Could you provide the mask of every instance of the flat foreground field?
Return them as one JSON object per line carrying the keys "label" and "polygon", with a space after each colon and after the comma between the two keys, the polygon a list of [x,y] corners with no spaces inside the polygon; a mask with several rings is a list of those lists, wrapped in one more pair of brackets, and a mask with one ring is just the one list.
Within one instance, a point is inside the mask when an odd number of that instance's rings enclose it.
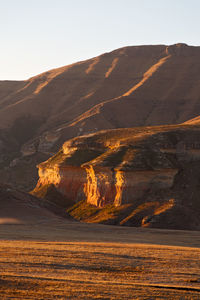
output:
{"label": "flat foreground field", "polygon": [[55,224],[51,223],[27,225],[5,224],[0,226],[0,299],[200,299],[200,236],[199,232],[161,230],[107,226],[103,225],[85,224],[64,220],[55,220]]}

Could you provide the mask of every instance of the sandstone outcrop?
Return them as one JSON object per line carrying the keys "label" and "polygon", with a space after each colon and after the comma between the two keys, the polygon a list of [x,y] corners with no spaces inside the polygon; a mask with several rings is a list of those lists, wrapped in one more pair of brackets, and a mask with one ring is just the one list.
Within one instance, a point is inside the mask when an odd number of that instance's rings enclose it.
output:
{"label": "sandstone outcrop", "polygon": [[131,213],[120,221],[122,225],[127,223],[128,225],[155,226],[157,221],[161,216],[178,207],[182,212],[183,206],[186,210],[187,204],[183,205],[177,191],[174,198],[174,183],[177,177],[186,164],[195,163],[200,162],[200,144],[196,141],[200,140],[200,127],[178,125],[176,126],[169,126],[123,129],[101,131],[97,133],[75,138],[66,142],[57,154],[45,162],[39,165],[39,181],[33,193],[37,195],[38,191],[47,186],[53,185],[61,194],[66,197],[66,206],[67,208],[69,198],[75,205],[84,201],[88,204],[103,209],[109,206],[118,207],[134,207],[133,211],[142,205],[141,211],[148,210],[152,215],[144,215],[142,219],[137,223],[134,216],[138,214]]}

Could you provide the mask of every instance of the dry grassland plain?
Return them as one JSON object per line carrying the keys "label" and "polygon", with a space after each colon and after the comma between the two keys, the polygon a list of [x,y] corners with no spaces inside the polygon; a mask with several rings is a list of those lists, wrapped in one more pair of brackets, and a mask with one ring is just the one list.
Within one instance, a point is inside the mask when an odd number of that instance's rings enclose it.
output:
{"label": "dry grassland plain", "polygon": [[49,222],[38,224],[0,224],[0,266],[1,270],[0,281],[0,299],[200,299],[200,237],[199,232],[185,231],[176,231],[123,227],[81,223],[55,218],[55,223]]}

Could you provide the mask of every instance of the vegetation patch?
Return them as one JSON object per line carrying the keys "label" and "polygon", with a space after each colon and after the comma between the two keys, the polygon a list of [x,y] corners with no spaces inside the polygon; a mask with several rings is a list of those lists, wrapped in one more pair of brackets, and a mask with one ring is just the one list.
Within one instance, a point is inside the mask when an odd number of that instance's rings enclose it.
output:
{"label": "vegetation patch", "polygon": [[89,149],[85,148],[87,149],[78,149],[75,151],[69,154],[64,154],[61,148],[58,153],[45,162],[41,164],[44,167],[56,165],[63,166],[61,165],[80,166],[83,164],[92,160],[102,154],[102,151],[100,150],[93,149]]}
{"label": "vegetation patch", "polygon": [[62,149],[60,149],[55,155],[51,157],[46,161],[39,165],[45,167],[57,164],[61,164],[64,160],[66,156],[65,154],[64,156]]}
{"label": "vegetation patch", "polygon": [[102,208],[99,208],[95,206],[88,203],[84,200],[77,203],[73,206],[68,209],[67,213],[77,220],[86,222],[91,223],[113,224],[115,224],[119,223],[119,221],[121,214],[125,211],[131,206],[130,204],[124,205],[117,207],[113,205],[108,205]]}
{"label": "vegetation patch", "polygon": [[89,149],[85,148],[87,149],[79,149],[73,153],[72,154],[71,156],[67,157],[66,158],[64,162],[68,164],[69,165],[75,166],[79,166],[94,159],[100,155],[102,154],[102,152],[101,150],[93,149]]}
{"label": "vegetation patch", "polygon": [[45,199],[46,200],[62,208],[66,208],[65,209],[73,205],[73,201],[65,196],[59,192],[53,184],[46,184],[48,185],[43,185],[39,187],[37,187],[30,193],[33,195],[39,198]]}
{"label": "vegetation patch", "polygon": [[83,221],[87,221],[90,217],[94,215],[99,211],[101,210],[101,209],[88,203],[84,200],[77,203],[73,206],[68,209],[67,212],[68,213],[74,218],[77,220]]}

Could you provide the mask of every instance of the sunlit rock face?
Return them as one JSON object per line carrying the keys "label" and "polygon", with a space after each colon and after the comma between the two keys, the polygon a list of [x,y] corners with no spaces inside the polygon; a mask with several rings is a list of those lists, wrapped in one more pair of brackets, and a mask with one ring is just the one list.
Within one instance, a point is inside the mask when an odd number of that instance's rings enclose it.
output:
{"label": "sunlit rock face", "polygon": [[152,191],[156,189],[169,188],[172,186],[174,178],[177,172],[177,169],[172,169],[153,171],[121,171],[117,170],[113,171],[105,169],[101,170],[95,170],[91,166],[86,169],[87,171],[87,182],[85,186],[84,192],[88,203],[92,204],[99,207],[103,207],[108,204],[114,204],[115,206],[119,206],[125,204],[134,202],[137,199],[143,197],[147,193]]}
{"label": "sunlit rock face", "polygon": [[114,204],[116,207],[124,204],[130,203],[148,193],[157,189],[168,188],[172,186],[174,178],[177,172],[177,169],[170,169],[154,171],[120,171],[118,170],[112,171],[107,168],[95,169],[91,166],[84,168],[75,168],[70,166],[65,168],[39,169],[39,174],[40,178],[37,185],[37,188],[47,185],[54,184],[59,191],[68,198],[73,199],[75,203],[81,200],[87,200],[87,202],[98,207],[103,207],[109,204]]}
{"label": "sunlit rock face", "polygon": [[108,204],[113,204],[115,199],[116,191],[115,177],[114,172],[107,168],[104,169],[102,168],[98,170],[94,169],[93,166],[88,166],[87,168],[86,166],[87,177],[87,181],[85,185],[84,191],[87,202],[96,206],[101,207],[102,207]]}
{"label": "sunlit rock face", "polygon": [[67,196],[67,198],[73,199],[75,203],[85,198],[84,189],[84,187],[86,183],[86,175],[85,170],[77,167],[73,167],[69,166],[61,168],[60,169],[57,165],[56,167],[45,168],[39,167],[39,181],[38,181],[36,189],[40,189],[43,186],[51,185],[52,184],[56,187],[58,191]]}
{"label": "sunlit rock face", "polygon": [[150,193],[152,191],[171,187],[173,183],[174,177],[177,173],[177,169],[165,169],[167,170],[147,171],[124,172],[118,171],[116,174],[116,193],[114,203],[117,206],[124,204],[133,202],[137,199],[142,198],[146,193]]}
{"label": "sunlit rock face", "polygon": [[94,206],[101,207],[111,204],[117,207],[129,203],[133,203],[139,199],[144,199],[148,195],[157,191],[164,190],[168,190],[173,186],[174,180],[176,175],[185,163],[192,162],[200,160],[200,133],[200,129],[196,127],[178,125],[176,126],[168,126],[124,129],[103,131],[85,136],[78,137],[66,142],[57,154],[45,162],[39,165],[39,180],[34,192],[37,193],[37,189],[52,184],[64,195],[75,203],[81,200],[85,200]]}

